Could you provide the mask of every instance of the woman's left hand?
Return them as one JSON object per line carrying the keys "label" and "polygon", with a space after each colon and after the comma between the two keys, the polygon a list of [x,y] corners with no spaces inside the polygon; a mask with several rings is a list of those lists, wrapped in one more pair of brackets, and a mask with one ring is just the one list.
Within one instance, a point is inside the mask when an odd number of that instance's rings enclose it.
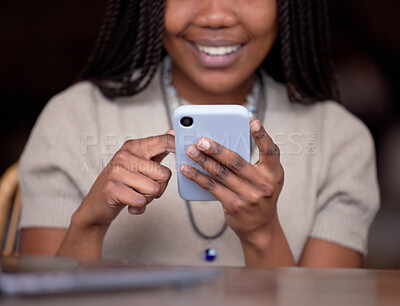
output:
{"label": "woman's left hand", "polygon": [[253,166],[236,153],[207,138],[201,138],[197,144],[189,146],[187,152],[190,157],[214,177],[218,179],[221,183],[188,165],[182,165],[181,172],[187,177],[215,196],[221,203],[224,209],[226,221],[238,236],[243,244],[260,249],[264,248],[274,233],[275,225],[279,224],[276,204],[284,182],[284,172],[280,160],[280,150],[267,133],[259,120],[253,120],[250,125],[252,135],[259,150],[259,161]]}

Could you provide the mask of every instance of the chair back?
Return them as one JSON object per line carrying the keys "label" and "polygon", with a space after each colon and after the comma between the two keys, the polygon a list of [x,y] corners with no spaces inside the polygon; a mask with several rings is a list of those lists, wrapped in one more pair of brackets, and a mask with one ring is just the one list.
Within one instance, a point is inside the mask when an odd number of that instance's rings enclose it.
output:
{"label": "chair back", "polygon": [[21,207],[21,199],[18,187],[18,165],[16,162],[6,170],[0,179],[0,231],[1,253],[3,255],[10,255],[14,254],[14,248],[16,240]]}

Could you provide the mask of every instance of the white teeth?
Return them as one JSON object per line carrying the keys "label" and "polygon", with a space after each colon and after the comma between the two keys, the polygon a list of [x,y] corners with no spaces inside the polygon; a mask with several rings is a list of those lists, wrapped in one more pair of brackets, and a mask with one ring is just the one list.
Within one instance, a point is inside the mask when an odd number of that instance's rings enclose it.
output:
{"label": "white teeth", "polygon": [[207,46],[203,46],[196,44],[196,47],[202,52],[212,56],[221,56],[229,54],[237,51],[241,46],[241,45],[226,46],[216,47]]}

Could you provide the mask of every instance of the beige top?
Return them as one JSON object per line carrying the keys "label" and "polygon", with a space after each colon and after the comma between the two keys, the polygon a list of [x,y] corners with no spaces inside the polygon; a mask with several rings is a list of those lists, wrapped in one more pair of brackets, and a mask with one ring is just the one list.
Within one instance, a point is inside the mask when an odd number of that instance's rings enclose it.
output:
{"label": "beige top", "polygon": [[[365,254],[369,227],[379,205],[379,194],[376,173],[374,146],[372,138],[364,124],[335,102],[327,101],[308,106],[290,103],[284,86],[264,74],[267,102],[267,107],[264,123],[268,132],[279,146],[282,154],[281,161],[285,171],[285,183],[278,202],[278,215],[294,257],[298,262],[308,237],[314,237],[333,242]],[[22,217],[20,223],[21,228],[38,227],[68,228],[72,214],[80,204],[102,169],[127,139],[162,134],[169,129],[166,111],[162,99],[159,72],[146,90],[132,97],[119,98],[111,101],[104,97],[96,86],[88,82],[78,83],[53,98],[47,105],[37,121],[20,161],[20,180],[23,203]],[[178,195],[174,155],[170,155],[162,162],[174,172],[168,187],[161,198],[152,202],[142,216],[132,216],[124,209],[112,224],[106,236],[103,249],[103,257],[107,259],[127,260],[141,264],[210,265],[244,266],[243,254],[239,240],[229,227],[222,236],[212,242],[218,253],[217,261],[210,263],[204,262],[202,252],[210,244],[195,233],[190,223],[185,203]],[[195,220],[199,228],[208,235],[217,233],[225,222],[220,202],[192,203]],[[252,158],[253,162],[257,160],[257,151]]]}

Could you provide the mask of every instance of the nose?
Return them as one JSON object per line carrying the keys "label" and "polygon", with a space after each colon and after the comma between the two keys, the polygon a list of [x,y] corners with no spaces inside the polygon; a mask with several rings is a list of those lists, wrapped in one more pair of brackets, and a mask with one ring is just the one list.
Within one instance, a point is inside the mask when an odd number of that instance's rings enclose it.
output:
{"label": "nose", "polygon": [[223,0],[197,0],[201,3],[200,8],[194,19],[194,24],[200,27],[206,27],[218,29],[219,28],[231,27],[237,24],[238,22],[236,13],[233,10],[234,5],[232,5],[231,1]]}

